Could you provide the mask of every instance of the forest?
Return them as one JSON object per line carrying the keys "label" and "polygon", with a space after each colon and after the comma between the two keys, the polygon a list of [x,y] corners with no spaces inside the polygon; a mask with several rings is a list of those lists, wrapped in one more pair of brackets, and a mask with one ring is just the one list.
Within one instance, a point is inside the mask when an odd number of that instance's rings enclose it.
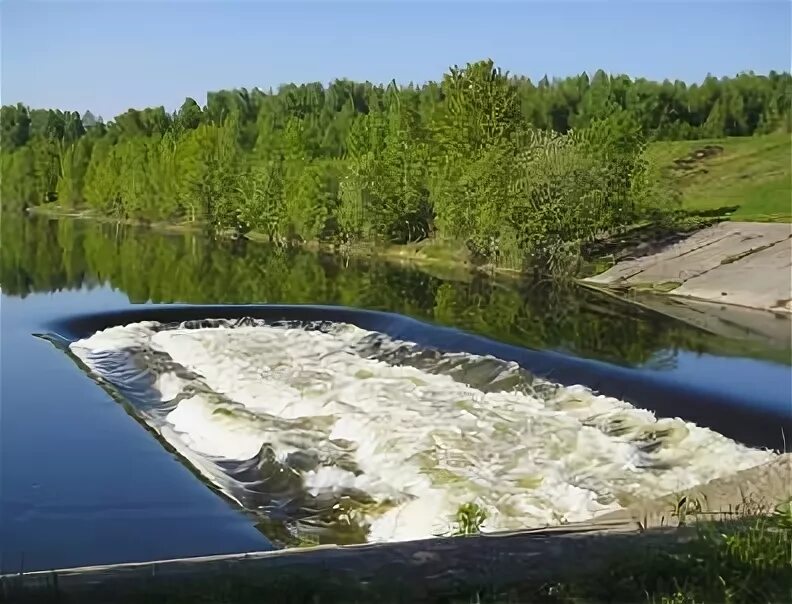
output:
{"label": "forest", "polygon": [[209,93],[204,106],[189,97],[174,114],[159,107],[128,111],[106,122],[92,114],[11,105],[2,107],[0,149],[3,209],[12,210],[48,203],[126,220],[196,225],[210,233],[241,236],[253,232],[276,243],[331,242],[346,244],[358,242],[405,243],[432,239],[463,244],[476,258],[511,266],[540,265],[578,254],[582,245],[640,223],[673,223],[680,214],[679,195],[645,154],[649,141],[755,135],[792,130],[792,77],[789,73],[743,74],[730,78],[707,77],[701,84],[640,79],[602,72],[536,82],[508,74],[488,60],[449,69],[439,82],[401,86],[337,80],[326,86],[319,83],[281,86],[278,90],[227,90]]}

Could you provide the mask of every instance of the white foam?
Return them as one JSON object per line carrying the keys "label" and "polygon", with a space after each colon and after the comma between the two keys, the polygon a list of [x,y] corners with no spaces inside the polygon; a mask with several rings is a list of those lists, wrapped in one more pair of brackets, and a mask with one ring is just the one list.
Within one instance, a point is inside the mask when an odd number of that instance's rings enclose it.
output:
{"label": "white foam", "polygon": [[[253,457],[266,444],[282,459],[295,450],[318,451],[323,464],[302,474],[305,489],[312,494],[335,493],[354,488],[390,505],[369,516],[371,541],[413,539],[447,532],[459,505],[473,501],[487,510],[486,530],[512,529],[584,520],[619,507],[625,497],[653,497],[693,486],[770,460],[772,453],[748,448],[714,432],[677,419],[656,419],[652,413],[612,398],[597,395],[580,386],[561,388],[546,399],[519,392],[482,392],[444,375],[361,357],[351,346],[372,333],[347,325],[329,332],[270,326],[158,330],[155,323],[110,328],[72,346],[91,367],[91,353],[134,346],[163,351],[182,366],[198,375],[207,387],[239,405],[233,410],[200,393],[182,397],[166,419],[189,449],[208,456],[241,460]],[[156,382],[164,400],[173,400],[184,386],[182,379],[163,373]],[[641,433],[667,430],[661,446],[650,453],[641,450]],[[348,443],[357,472],[334,464],[338,441]],[[625,430],[621,437],[608,428],[616,422]]]}
{"label": "white foam", "polygon": [[146,321],[122,326],[114,326],[97,332],[89,337],[76,342],[71,345],[73,351],[82,350],[92,353],[97,353],[105,351],[115,351],[127,348],[138,347],[144,342],[150,339],[159,323],[150,321]]}
{"label": "white foam", "polygon": [[167,415],[167,420],[181,436],[185,444],[193,450],[208,456],[230,459],[250,459],[258,453],[264,443],[265,434],[257,429],[257,425],[229,415],[215,413],[217,406],[199,395],[180,401],[176,408]]}

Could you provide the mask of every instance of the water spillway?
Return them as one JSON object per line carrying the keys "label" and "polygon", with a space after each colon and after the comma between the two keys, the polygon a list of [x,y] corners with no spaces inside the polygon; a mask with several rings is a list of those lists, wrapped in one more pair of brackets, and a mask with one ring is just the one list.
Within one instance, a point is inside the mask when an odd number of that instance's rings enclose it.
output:
{"label": "water spillway", "polygon": [[455,513],[463,503],[475,503],[486,512],[485,532],[583,521],[634,502],[678,491],[771,460],[773,452],[741,444],[715,431],[675,417],[667,417],[567,380],[565,385],[530,372],[524,365],[490,354],[444,350],[338,320],[268,320],[242,316],[227,319],[143,320],[108,326],[71,343],[70,349],[90,370],[130,401],[141,420],[157,431],[208,480],[247,509],[305,539],[326,542],[396,541],[448,534],[455,530]]}

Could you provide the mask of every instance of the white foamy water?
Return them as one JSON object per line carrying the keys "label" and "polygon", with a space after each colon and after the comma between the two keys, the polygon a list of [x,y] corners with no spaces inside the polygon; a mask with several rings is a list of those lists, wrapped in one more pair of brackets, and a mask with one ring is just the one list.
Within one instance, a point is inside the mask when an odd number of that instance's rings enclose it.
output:
{"label": "white foamy water", "polygon": [[[249,460],[266,448],[298,475],[303,490],[312,496],[340,497],[346,493],[364,493],[377,505],[365,507],[363,519],[370,541],[404,540],[448,533],[459,505],[475,501],[488,512],[484,528],[489,531],[581,521],[618,508],[631,498],[650,498],[687,488],[770,460],[774,453],[748,448],[712,431],[677,419],[656,418],[653,413],[578,386],[552,388],[537,379],[533,387],[495,392],[472,387],[442,372],[443,362],[473,366],[483,358],[461,354],[443,354],[434,368],[396,365],[357,352],[373,333],[343,323],[327,330],[310,330],[295,326],[250,325],[235,327],[172,328],[149,322],[111,328],[73,344],[71,349],[95,372],[114,383],[124,374],[112,369],[135,352],[155,353],[171,362],[166,370],[153,371],[152,390],[161,401],[176,404],[165,416],[160,432],[178,448],[212,460]],[[299,453],[311,456],[309,467],[291,463]],[[501,375],[517,371],[516,365],[502,362]]]}

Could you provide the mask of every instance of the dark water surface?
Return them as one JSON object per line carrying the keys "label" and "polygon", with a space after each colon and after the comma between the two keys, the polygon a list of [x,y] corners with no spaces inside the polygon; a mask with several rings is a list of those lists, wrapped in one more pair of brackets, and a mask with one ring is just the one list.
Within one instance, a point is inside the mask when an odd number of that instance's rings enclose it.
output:
{"label": "dark water surface", "polygon": [[[724,338],[631,305],[577,287],[495,281],[468,275],[443,275],[371,261],[353,260],[234,242],[211,243],[192,235],[167,235],[144,230],[74,221],[3,217],[0,265],[2,345],[0,399],[0,567],[4,572],[254,550],[269,547],[252,520],[208,488],[51,343],[32,334],[77,328],[73,317],[105,316],[117,310],[126,323],[142,312],[156,317],[155,304],[290,304],[334,305],[387,311],[485,337],[478,341],[410,323],[412,340],[440,338],[449,347],[480,348],[540,368],[567,372],[566,381],[581,381],[661,412],[665,410],[713,428],[747,444],[782,448],[781,427],[790,421],[791,377],[787,347],[754,338]],[[556,351],[564,356],[536,354],[530,349]]]}

